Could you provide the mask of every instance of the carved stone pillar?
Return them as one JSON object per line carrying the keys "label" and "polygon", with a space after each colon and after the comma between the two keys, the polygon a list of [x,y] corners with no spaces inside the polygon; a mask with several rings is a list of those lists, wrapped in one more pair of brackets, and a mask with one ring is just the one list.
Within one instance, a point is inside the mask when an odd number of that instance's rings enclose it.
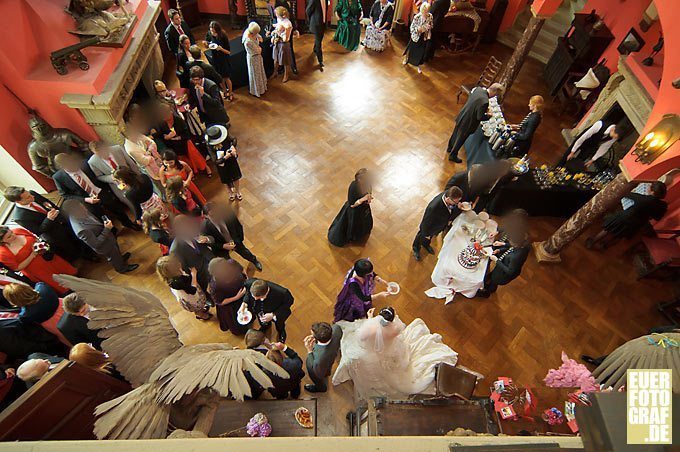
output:
{"label": "carved stone pillar", "polygon": [[615,206],[633,187],[635,183],[628,180],[624,173],[620,173],[617,177],[608,184],[564,223],[550,238],[543,242],[537,242],[532,245],[538,262],[561,262],[559,252],[570,243],[580,236],[583,231],[590,226],[604,214]]}
{"label": "carved stone pillar", "polygon": [[509,90],[520,71],[526,58],[532,47],[545,21],[545,17],[540,17],[532,15],[522,36],[517,44],[511,57],[500,76],[498,82],[504,85],[506,94]]}

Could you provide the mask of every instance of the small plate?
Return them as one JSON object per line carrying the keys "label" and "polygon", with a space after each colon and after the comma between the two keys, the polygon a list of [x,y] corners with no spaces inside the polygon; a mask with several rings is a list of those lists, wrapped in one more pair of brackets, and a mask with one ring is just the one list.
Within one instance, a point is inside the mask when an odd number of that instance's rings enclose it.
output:
{"label": "small plate", "polygon": [[460,203],[460,210],[465,211],[470,211],[472,207],[471,203],[469,202],[464,202]]}
{"label": "small plate", "polygon": [[237,318],[238,323],[242,325],[246,325],[250,323],[252,321],[253,317],[252,313],[250,311],[246,310],[247,311],[240,312],[238,313]]}
{"label": "small plate", "polygon": [[217,49],[218,45],[214,43],[209,43],[208,47],[212,50]]}
{"label": "small plate", "polygon": [[387,285],[387,292],[391,294],[391,295],[395,295],[399,293],[400,291],[400,287],[398,283],[394,282],[389,282]]}

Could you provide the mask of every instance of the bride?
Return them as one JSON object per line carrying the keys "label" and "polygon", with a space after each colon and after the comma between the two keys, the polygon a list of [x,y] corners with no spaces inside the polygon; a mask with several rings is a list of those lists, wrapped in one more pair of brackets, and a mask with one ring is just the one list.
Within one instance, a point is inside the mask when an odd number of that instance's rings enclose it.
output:
{"label": "bride", "polygon": [[367,319],[352,322],[342,321],[336,323],[344,330],[341,342],[341,360],[332,380],[335,386],[352,379],[357,396],[361,399],[377,396],[389,396],[395,398],[421,393],[434,393],[435,366],[442,361],[455,366],[457,359],[457,353],[443,343],[440,335],[431,333],[421,318],[417,318],[407,326],[396,315],[393,307],[382,308],[378,316],[374,317],[375,308],[369,311]]}

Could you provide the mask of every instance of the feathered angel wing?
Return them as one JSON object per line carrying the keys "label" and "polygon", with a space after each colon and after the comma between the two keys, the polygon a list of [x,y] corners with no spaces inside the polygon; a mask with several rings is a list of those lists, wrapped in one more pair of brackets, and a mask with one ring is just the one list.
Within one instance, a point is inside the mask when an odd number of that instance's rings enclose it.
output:
{"label": "feathered angel wing", "polygon": [[158,383],[147,383],[122,396],[99,405],[94,412],[97,418],[94,427],[94,433],[98,439],[153,439],[166,438],[171,405],[163,405],[156,403],[158,392]]}
{"label": "feathered angel wing", "polygon": [[226,397],[231,394],[236,400],[243,401],[245,396],[252,396],[251,389],[243,372],[248,371],[253,378],[264,388],[272,388],[272,383],[269,377],[263,372],[261,367],[282,378],[289,378],[289,374],[282,368],[255,350],[247,350],[235,349],[227,344],[201,344],[183,347],[164,360],[150,376],[150,381],[156,382],[160,385],[157,402],[161,404],[171,404],[194,391],[209,388],[215,391],[222,397]]}
{"label": "feathered angel wing", "polygon": [[92,329],[101,329],[99,336],[105,339],[102,344],[103,350],[108,353],[119,372],[135,387],[147,382],[151,374],[161,361],[170,356],[182,346],[177,333],[171,322],[167,311],[158,298],[149,293],[109,283],[91,280],[65,275],[56,275],[55,279],[78,294],[93,308],[90,312],[88,326]]}
{"label": "feathered angel wing", "polygon": [[[618,389],[626,383],[626,369],[672,369],[675,376],[680,370],[680,348],[676,346],[670,346],[664,347],[650,343],[649,338],[656,342],[661,339],[661,335],[651,335],[637,338],[627,342],[616,349],[592,372],[598,383]],[[667,333],[662,336],[680,343],[680,333]],[[673,392],[680,392],[680,379],[673,378]]]}

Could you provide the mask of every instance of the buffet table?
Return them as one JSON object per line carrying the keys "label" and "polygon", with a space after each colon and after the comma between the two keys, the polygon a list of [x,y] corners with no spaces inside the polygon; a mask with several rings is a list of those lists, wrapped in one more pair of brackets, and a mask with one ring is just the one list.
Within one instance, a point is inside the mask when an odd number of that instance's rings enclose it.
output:
{"label": "buffet table", "polygon": [[473,164],[484,164],[495,160],[494,154],[488,139],[489,137],[485,136],[481,124],[474,133],[468,137],[464,143],[464,147],[466,155],[466,162],[468,170]]}
{"label": "buffet table", "polygon": [[[251,400],[244,402],[240,402],[232,400],[222,400],[216,412],[211,430],[208,436],[212,438],[223,436],[248,436],[245,431],[245,427],[251,417],[258,413],[262,413],[266,415],[272,427],[271,437],[310,437],[317,436],[317,399],[306,400],[298,399],[296,400]],[[301,427],[294,418],[295,411],[300,407],[305,407],[311,412],[315,427],[308,429]]]}
{"label": "buffet table", "polygon": [[567,218],[573,214],[596,194],[597,190],[585,190],[568,185],[564,186],[553,186],[546,188],[541,188],[535,181],[531,171],[496,189],[486,208],[489,213],[495,215],[502,215],[513,209],[520,208],[525,210],[532,216],[547,216]]}

